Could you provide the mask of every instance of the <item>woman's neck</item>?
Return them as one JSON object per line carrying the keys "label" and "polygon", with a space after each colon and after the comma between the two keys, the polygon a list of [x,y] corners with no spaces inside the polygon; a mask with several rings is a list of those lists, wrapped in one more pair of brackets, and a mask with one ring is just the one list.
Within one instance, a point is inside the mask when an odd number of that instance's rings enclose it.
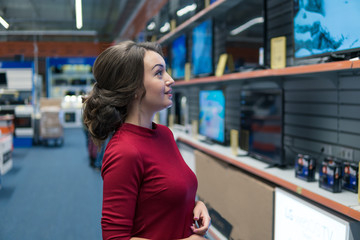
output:
{"label": "woman's neck", "polygon": [[137,104],[130,108],[131,109],[128,114],[128,115],[125,120],[125,123],[130,123],[139,126],[147,128],[152,129],[152,123],[154,115],[155,114],[149,114],[143,111],[141,111],[140,107],[141,106]]}
{"label": "woman's neck", "polygon": [[130,117],[126,118],[125,123],[129,123],[135,125],[147,128],[152,129],[152,120],[146,121],[145,121],[141,118],[133,118]]}

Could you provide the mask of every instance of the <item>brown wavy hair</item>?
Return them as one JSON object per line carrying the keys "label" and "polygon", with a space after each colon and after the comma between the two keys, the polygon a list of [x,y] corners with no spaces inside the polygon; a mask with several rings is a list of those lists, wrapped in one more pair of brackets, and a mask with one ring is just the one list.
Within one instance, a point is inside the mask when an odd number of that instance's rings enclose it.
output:
{"label": "brown wavy hair", "polygon": [[96,81],[91,92],[83,98],[83,118],[84,124],[90,133],[95,144],[99,147],[106,140],[108,136],[123,124],[128,114],[130,104],[133,102],[136,94],[142,99],[145,95],[144,78],[144,60],[145,52],[150,50],[158,53],[163,56],[161,48],[159,44],[150,42],[138,43],[131,41],[125,41],[110,47],[103,51],[96,59],[93,66],[93,74]]}

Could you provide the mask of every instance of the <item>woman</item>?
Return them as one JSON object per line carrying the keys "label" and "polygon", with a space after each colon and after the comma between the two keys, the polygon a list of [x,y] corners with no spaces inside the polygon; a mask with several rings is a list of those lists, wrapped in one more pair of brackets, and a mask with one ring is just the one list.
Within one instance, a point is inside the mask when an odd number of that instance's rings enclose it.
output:
{"label": "woman", "polygon": [[109,135],[113,134],[106,148],[101,172],[103,179],[103,194],[102,225],[103,239],[202,239],[210,224],[210,217],[204,204],[200,201],[195,202],[197,183],[196,177],[186,164],[180,154],[170,130],[166,127],[152,122],[155,113],[172,105],[172,95],[171,88],[175,81],[167,74],[165,63],[160,46],[154,43],[135,43],[131,41],[126,41],[107,49],[99,55],[94,64],[93,71],[96,82],[90,95],[84,99],[84,122],[88,128],[95,142],[100,146]]}

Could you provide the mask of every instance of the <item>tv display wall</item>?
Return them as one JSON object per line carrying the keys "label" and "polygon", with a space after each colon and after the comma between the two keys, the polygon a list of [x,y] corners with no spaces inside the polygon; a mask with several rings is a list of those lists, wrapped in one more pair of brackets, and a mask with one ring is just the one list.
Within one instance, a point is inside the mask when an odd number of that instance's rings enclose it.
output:
{"label": "tv display wall", "polygon": [[194,76],[205,75],[209,75],[213,73],[213,33],[212,20],[206,20],[192,30],[192,73]]}
{"label": "tv display wall", "polygon": [[294,27],[294,41],[295,57],[299,58],[315,56],[328,55],[331,53],[337,53],[355,51],[360,51],[360,23],[359,19],[360,7],[360,1],[311,0],[294,0],[294,19],[293,23]]}
{"label": "tv display wall", "polygon": [[199,95],[199,133],[207,138],[212,141],[224,144],[225,142],[225,98],[224,94],[222,90],[200,90]]}

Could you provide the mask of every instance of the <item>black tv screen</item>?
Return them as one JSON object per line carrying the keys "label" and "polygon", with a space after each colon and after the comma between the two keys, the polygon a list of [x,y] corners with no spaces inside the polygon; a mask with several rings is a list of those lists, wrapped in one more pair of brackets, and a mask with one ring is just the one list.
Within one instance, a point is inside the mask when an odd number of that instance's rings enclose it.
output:
{"label": "black tv screen", "polygon": [[281,89],[254,89],[250,90],[242,90],[240,108],[241,112],[240,116],[240,147],[244,150],[248,151],[249,155],[274,165],[284,165],[283,152],[283,94]]}
{"label": "black tv screen", "polygon": [[194,76],[209,75],[213,73],[213,37],[212,20],[206,20],[192,30],[192,73]]}
{"label": "black tv screen", "polygon": [[175,114],[174,123],[177,124],[185,126],[189,123],[189,115],[187,98],[183,93],[177,92],[174,95],[174,102]]}
{"label": "black tv screen", "polygon": [[359,19],[360,7],[360,1],[353,0],[349,1],[323,0],[294,0],[294,19],[293,23],[294,27],[294,49],[296,58],[312,57],[314,56],[329,55],[332,53],[341,53],[355,51],[360,51],[360,23]]}
{"label": "black tv screen", "polygon": [[174,40],[171,45],[171,59],[172,77],[175,79],[180,79],[185,77],[185,73],[186,53],[186,36],[183,34]]}
{"label": "black tv screen", "polygon": [[0,86],[3,87],[7,87],[7,77],[6,72],[0,72]]}
{"label": "black tv screen", "polygon": [[210,141],[213,141],[218,143],[225,144],[225,98],[224,94],[222,90],[201,90],[199,94],[199,133],[204,136]]}

